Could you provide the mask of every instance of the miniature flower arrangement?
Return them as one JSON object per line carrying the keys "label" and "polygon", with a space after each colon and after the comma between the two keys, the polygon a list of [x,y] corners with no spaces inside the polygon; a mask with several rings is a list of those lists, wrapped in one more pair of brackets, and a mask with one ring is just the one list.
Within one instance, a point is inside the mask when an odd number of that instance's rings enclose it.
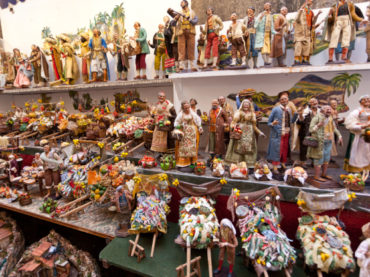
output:
{"label": "miniature flower arrangement", "polygon": [[241,162],[237,164],[231,164],[230,167],[230,174],[231,178],[238,179],[248,179],[248,168],[246,163],[245,162]]}
{"label": "miniature flower arrangement", "polygon": [[305,215],[298,219],[299,220],[299,224],[297,232],[297,237],[301,243],[305,256],[305,263],[310,267],[316,268],[326,273],[334,273],[347,270],[354,271],[355,267],[355,262],[350,244],[350,240],[348,234],[342,230],[342,228],[335,217],[330,217],[326,215],[322,216],[316,215]]}
{"label": "miniature flower arrangement", "polygon": [[29,193],[23,193],[19,195],[19,202],[21,206],[31,205],[30,204],[32,203],[32,199]]}
{"label": "miniature flower arrangement", "polygon": [[204,175],[206,172],[206,166],[205,162],[199,161],[194,164],[194,173],[197,175]]}
{"label": "miniature flower arrangement", "polygon": [[235,210],[241,235],[242,247],[247,258],[253,261],[253,266],[257,272],[278,271],[291,268],[296,259],[296,254],[294,248],[290,245],[290,241],[285,233],[280,227],[281,215],[278,204],[280,198],[279,193],[275,189],[265,190],[249,193],[242,194],[237,190],[234,189],[228,201],[228,209]]}
{"label": "miniature flower arrangement", "polygon": [[262,181],[270,181],[273,179],[273,175],[268,165],[267,161],[263,160],[259,160],[261,161],[256,162],[254,170],[254,176],[257,180]]}
{"label": "miniature flower arrangement", "polygon": [[1,187],[0,188],[0,198],[4,198],[8,199],[12,201],[16,201],[18,198],[19,193],[17,189],[11,189],[11,188],[7,186],[3,186]]}
{"label": "miniature flower arrangement", "polygon": [[71,200],[79,198],[84,195],[87,191],[87,170],[85,166],[75,166],[71,168],[63,171],[61,175],[61,181],[58,185],[58,190],[62,197],[66,199]]}
{"label": "miniature flower arrangement", "polygon": [[144,168],[153,168],[157,166],[157,163],[154,157],[144,155],[142,159],[140,159],[138,163]]}
{"label": "miniature flower arrangement", "polygon": [[215,202],[212,200],[205,197],[185,197],[181,199],[179,212],[180,216],[179,220],[180,232],[180,237],[186,246],[198,249],[203,249],[213,245],[213,243],[218,241],[217,237],[217,233],[219,229],[219,223],[213,206]]}
{"label": "miniature flower arrangement", "polygon": [[48,199],[45,199],[40,208],[39,208],[41,212],[45,213],[50,214],[56,210],[58,203],[58,202],[50,198],[46,198]]}
{"label": "miniature flower arrangement", "polygon": [[173,169],[176,167],[176,163],[175,159],[173,155],[165,155],[161,157],[160,165],[161,169],[165,171]]}
{"label": "miniature flower arrangement", "polygon": [[222,159],[218,158],[214,158],[212,164],[212,176],[216,177],[220,177],[224,176],[225,172],[225,168],[224,161]]}
{"label": "miniature flower arrangement", "polygon": [[202,123],[203,124],[204,124],[208,123],[208,119],[209,121],[207,114],[205,113],[203,113],[201,117]]}
{"label": "miniature flower arrangement", "polygon": [[358,173],[345,175],[340,175],[340,179],[342,180],[345,187],[353,191],[363,191],[365,187],[365,182],[369,176],[369,173],[363,172],[363,174]]}
{"label": "miniature flower arrangement", "polygon": [[148,176],[144,175],[138,175],[133,178],[135,184],[132,193],[137,198],[137,205],[131,216],[131,227],[129,230],[129,234],[135,234],[153,232],[157,232],[167,233],[167,215],[171,211],[168,204],[171,200],[172,194],[168,191],[170,183],[167,174],[157,174]]}
{"label": "miniature flower arrangement", "polygon": [[284,181],[288,184],[294,186],[303,186],[308,176],[306,171],[301,167],[297,166],[298,167],[291,168],[286,170],[284,176]]}

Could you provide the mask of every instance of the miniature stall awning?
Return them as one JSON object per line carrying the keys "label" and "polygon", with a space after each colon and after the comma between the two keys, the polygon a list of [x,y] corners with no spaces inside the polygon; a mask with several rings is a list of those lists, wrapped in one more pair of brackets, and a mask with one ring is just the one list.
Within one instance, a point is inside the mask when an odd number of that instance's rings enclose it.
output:
{"label": "miniature stall awning", "polygon": [[14,6],[20,2],[24,2],[27,0],[0,0],[0,7],[3,9],[9,8],[10,9]]}

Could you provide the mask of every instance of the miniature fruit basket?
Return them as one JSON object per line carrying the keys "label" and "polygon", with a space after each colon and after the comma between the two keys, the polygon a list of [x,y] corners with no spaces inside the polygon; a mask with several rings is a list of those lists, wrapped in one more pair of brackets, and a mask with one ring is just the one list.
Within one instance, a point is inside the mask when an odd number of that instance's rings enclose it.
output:
{"label": "miniature fruit basket", "polygon": [[167,132],[171,131],[171,121],[169,120],[160,120],[157,124],[157,129],[160,131]]}
{"label": "miniature fruit basket", "polygon": [[58,205],[58,202],[50,198],[46,198],[48,199],[45,199],[40,208],[39,208],[41,212],[49,214],[53,213],[56,209]]}
{"label": "miniature fruit basket", "polygon": [[294,248],[290,245],[290,241],[284,231],[280,228],[281,214],[279,202],[281,198],[278,188],[269,188],[271,189],[247,193],[240,193],[238,189],[233,189],[227,203],[227,209],[231,212],[233,220],[237,215],[242,244],[242,248],[245,256],[246,265],[251,262],[258,275],[268,276],[268,271],[285,271],[287,277],[289,276],[296,259],[296,254]]}
{"label": "miniature fruit basket", "polygon": [[273,175],[267,161],[265,160],[261,160],[257,162],[256,163],[254,169],[254,176],[256,180],[263,181],[270,181],[273,179]]}
{"label": "miniature fruit basket", "polygon": [[29,193],[23,193],[19,195],[19,204],[22,206],[30,205],[32,203],[32,199]]}
{"label": "miniature fruit basket", "polygon": [[146,156],[143,156],[143,158],[139,160],[138,164],[142,166],[144,168],[153,168],[157,166],[157,163],[154,157],[148,156],[144,155]]}
{"label": "miniature fruit basket", "polygon": [[354,271],[356,266],[351,247],[351,243],[348,235],[344,230],[343,223],[339,221],[339,213],[337,217],[331,217],[322,213],[332,210],[341,210],[346,202],[351,200],[354,196],[352,194],[348,194],[346,189],[331,193],[319,195],[302,191],[300,191],[297,197],[297,203],[299,207],[305,214],[298,219],[299,223],[297,234],[297,238],[300,242],[304,252],[305,265],[318,271],[319,277],[324,272],[329,274],[333,273],[346,275],[350,272]]}
{"label": "miniature fruit basket", "polygon": [[306,171],[301,167],[297,166],[298,167],[291,168],[286,170],[284,176],[284,181],[288,184],[292,186],[296,186],[301,187],[304,185],[306,180],[308,176]]}
{"label": "miniature fruit basket", "polygon": [[212,164],[212,176],[217,177],[223,177],[225,174],[225,168],[224,161],[222,159],[218,158],[214,158]]}
{"label": "miniature fruit basket", "polygon": [[165,171],[173,169],[176,167],[176,163],[175,158],[173,155],[165,155],[161,157],[160,165],[161,169]]}
{"label": "miniature fruit basket", "polygon": [[230,177],[234,179],[248,179],[248,168],[246,163],[245,162],[241,162],[237,164],[231,164],[230,167]]}
{"label": "miniature fruit basket", "polygon": [[340,179],[342,180],[345,187],[353,191],[363,191],[365,187],[365,183],[367,179],[369,176],[369,172],[363,172],[363,174],[357,173],[356,174],[340,175]]}
{"label": "miniature fruit basket", "polygon": [[230,139],[239,140],[241,139],[242,135],[243,132],[239,126],[237,126],[233,128],[230,134]]}
{"label": "miniature fruit basket", "polygon": [[205,175],[206,171],[206,166],[205,162],[204,162],[199,161],[195,163],[194,168],[194,173],[197,175]]}

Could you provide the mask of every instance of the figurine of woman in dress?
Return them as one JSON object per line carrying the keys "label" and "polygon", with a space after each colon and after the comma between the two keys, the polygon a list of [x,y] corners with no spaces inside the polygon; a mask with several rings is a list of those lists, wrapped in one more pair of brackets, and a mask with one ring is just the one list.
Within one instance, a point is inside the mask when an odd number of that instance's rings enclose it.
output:
{"label": "figurine of woman in dress", "polygon": [[16,76],[13,85],[17,88],[27,88],[31,85],[31,81],[33,76],[33,73],[31,64],[27,62],[26,58],[22,56],[19,49],[15,48],[13,50],[13,62],[16,69]]}
{"label": "figurine of woman in dress", "polygon": [[192,110],[188,101],[183,101],[181,104],[181,112],[177,116],[174,123],[175,129],[174,133],[181,133],[181,139],[177,141],[175,151],[176,165],[179,167],[185,167],[189,166],[197,161],[199,141],[199,136],[203,131],[201,124],[201,118]]}
{"label": "figurine of woman in dress", "polygon": [[233,163],[238,163],[243,161],[247,163],[250,168],[254,167],[256,161],[257,155],[257,148],[256,135],[265,136],[263,132],[256,127],[256,118],[253,106],[249,100],[245,99],[240,106],[239,110],[235,112],[231,125],[232,130],[241,132],[241,138],[237,139],[231,138],[230,141],[225,158],[226,163],[230,164]]}

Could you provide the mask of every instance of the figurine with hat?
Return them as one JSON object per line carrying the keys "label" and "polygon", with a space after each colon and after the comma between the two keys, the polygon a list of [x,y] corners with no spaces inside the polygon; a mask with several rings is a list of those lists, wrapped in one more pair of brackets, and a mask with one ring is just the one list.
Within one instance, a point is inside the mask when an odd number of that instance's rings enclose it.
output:
{"label": "figurine with hat", "polygon": [[76,55],[73,47],[70,42],[71,42],[71,39],[66,34],[62,34],[57,37],[61,40],[62,45],[61,48],[62,55],[65,60],[64,67],[64,68],[65,85],[74,84],[75,82],[79,77],[79,71],[76,59]]}

